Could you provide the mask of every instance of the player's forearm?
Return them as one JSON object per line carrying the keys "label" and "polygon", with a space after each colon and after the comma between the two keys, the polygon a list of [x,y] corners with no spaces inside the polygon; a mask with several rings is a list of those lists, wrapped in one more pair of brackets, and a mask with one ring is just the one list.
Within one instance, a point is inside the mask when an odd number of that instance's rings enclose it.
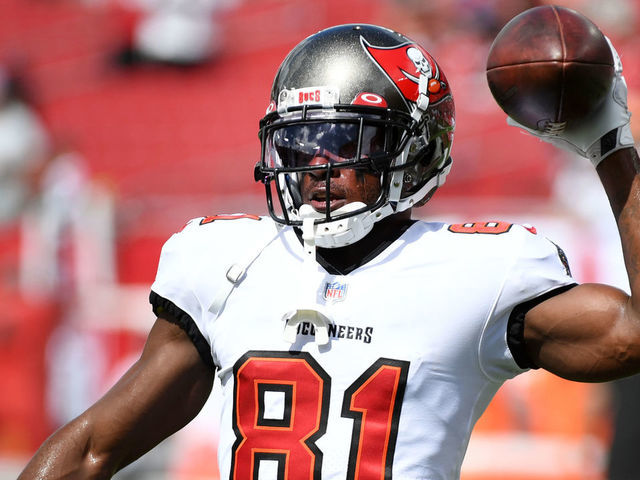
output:
{"label": "player's forearm", "polygon": [[626,148],[613,153],[598,166],[597,170],[609,199],[619,230],[625,263],[629,279],[634,309],[640,313],[640,177],[638,173],[640,164],[637,151],[633,148]]}
{"label": "player's forearm", "polygon": [[90,479],[109,479],[112,474],[108,467],[107,462],[92,450],[91,429],[87,421],[80,417],[57,431],[42,445],[20,475],[17,480]]}
{"label": "player's forearm", "polygon": [[624,148],[613,153],[598,165],[597,170],[609,199],[614,215],[617,222],[625,207],[629,207],[633,208],[633,202],[629,202],[634,190],[633,185],[633,181],[639,170],[640,162],[636,148]]}

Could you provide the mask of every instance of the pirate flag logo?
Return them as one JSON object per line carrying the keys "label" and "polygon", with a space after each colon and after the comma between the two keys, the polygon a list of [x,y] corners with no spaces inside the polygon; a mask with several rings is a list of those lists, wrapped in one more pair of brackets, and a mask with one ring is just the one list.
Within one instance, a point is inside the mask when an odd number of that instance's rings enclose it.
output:
{"label": "pirate flag logo", "polygon": [[421,110],[425,110],[429,105],[437,102],[450,93],[448,82],[434,60],[423,48],[416,44],[407,43],[392,47],[378,47],[370,44],[362,37],[362,45],[371,57],[386,74],[398,89],[406,100],[415,104]]}

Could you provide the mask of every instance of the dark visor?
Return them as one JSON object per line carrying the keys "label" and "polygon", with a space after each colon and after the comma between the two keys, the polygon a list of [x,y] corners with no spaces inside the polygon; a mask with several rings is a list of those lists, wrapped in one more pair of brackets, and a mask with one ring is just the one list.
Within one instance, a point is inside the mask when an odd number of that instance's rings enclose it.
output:
{"label": "dark visor", "polygon": [[378,125],[363,125],[360,137],[360,124],[343,122],[324,122],[293,125],[289,125],[272,129],[268,135],[264,162],[267,168],[290,168],[307,167],[314,157],[323,156],[335,162],[345,162],[358,160],[358,146],[360,142],[360,158],[367,158],[392,153],[397,145],[398,134],[393,131],[397,129]]}

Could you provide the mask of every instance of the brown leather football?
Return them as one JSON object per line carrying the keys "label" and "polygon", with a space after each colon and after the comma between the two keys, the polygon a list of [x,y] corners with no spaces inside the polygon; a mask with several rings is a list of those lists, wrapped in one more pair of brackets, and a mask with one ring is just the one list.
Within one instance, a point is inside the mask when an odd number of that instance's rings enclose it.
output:
{"label": "brown leather football", "polygon": [[486,74],[490,89],[499,106],[513,119],[529,128],[541,131],[561,131],[566,127],[576,125],[600,106],[611,87],[614,74],[613,56],[605,37],[595,24],[578,12],[564,7],[548,5],[525,10],[506,24],[495,38],[488,56]]}

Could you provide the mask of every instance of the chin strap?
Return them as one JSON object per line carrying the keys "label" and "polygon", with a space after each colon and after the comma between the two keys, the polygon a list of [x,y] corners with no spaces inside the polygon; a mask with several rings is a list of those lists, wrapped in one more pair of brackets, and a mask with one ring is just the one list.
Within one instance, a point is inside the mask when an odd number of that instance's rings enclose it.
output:
{"label": "chin strap", "polygon": [[315,340],[318,345],[325,345],[329,342],[328,327],[333,321],[317,302],[317,287],[320,274],[316,260],[316,232],[318,228],[314,221],[318,214],[310,205],[301,205],[300,212],[303,219],[302,232],[304,251],[304,261],[303,266],[307,282],[300,282],[298,297],[303,307],[297,308],[286,313],[283,317],[285,323],[284,332],[284,339],[290,343],[295,343],[297,336],[297,331],[299,324],[306,321],[312,324],[315,330]]}

